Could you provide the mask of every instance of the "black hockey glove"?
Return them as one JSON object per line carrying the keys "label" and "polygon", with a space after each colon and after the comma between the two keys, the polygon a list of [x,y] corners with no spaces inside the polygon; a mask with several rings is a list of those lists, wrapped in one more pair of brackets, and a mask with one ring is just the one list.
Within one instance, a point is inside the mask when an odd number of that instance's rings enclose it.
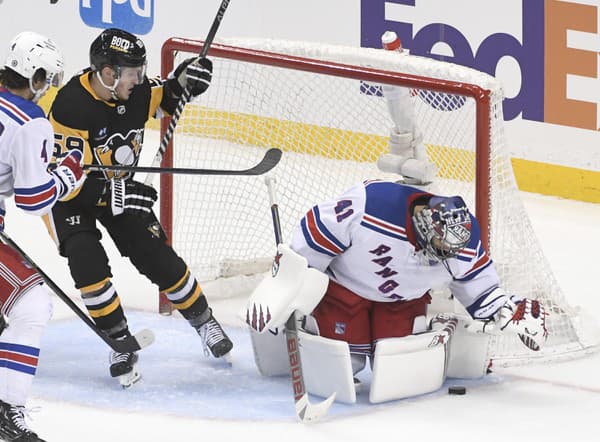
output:
{"label": "black hockey glove", "polygon": [[114,216],[120,215],[124,213],[131,214],[138,214],[151,213],[153,204],[157,199],[157,193],[155,189],[142,183],[131,180],[123,180],[119,178],[113,178],[111,181],[110,204],[111,210]]}
{"label": "black hockey glove", "polygon": [[189,58],[180,63],[173,74],[181,88],[180,96],[184,88],[188,87],[193,98],[205,92],[208,88],[211,82],[212,76],[212,61],[206,58]]}

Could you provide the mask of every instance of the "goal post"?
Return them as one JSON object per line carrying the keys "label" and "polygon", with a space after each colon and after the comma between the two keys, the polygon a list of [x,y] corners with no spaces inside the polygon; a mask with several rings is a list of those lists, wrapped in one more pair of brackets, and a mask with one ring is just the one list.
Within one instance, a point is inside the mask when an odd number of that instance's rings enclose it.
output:
{"label": "goal post", "polygon": [[[494,338],[489,351],[497,362],[508,365],[536,359],[560,359],[597,349],[600,338],[568,303],[547,263],[519,196],[504,135],[502,108],[503,92],[499,81],[484,73],[450,63],[383,50],[263,39],[221,39],[210,47],[209,55],[214,64],[211,88],[186,106],[163,161],[165,167],[246,168],[257,162],[268,148],[277,147],[285,153],[273,173],[278,182],[283,235],[287,238],[307,209],[363,180],[377,178],[397,180],[399,176],[380,172],[375,165],[378,157],[387,151],[391,121],[381,90],[382,83],[409,88],[418,126],[429,158],[438,166],[438,177],[426,190],[443,195],[460,194],[475,213],[481,226],[483,242],[491,254],[506,290],[520,296],[540,299],[549,310],[550,340],[542,355],[529,353],[516,338]],[[274,252],[264,177],[194,177],[162,175],[161,180],[161,220],[165,231],[198,279],[204,281],[263,272],[268,269]],[[162,52],[162,75],[166,75],[178,61],[198,53],[203,42],[174,38],[165,42]],[[163,132],[169,121],[162,121]]]}

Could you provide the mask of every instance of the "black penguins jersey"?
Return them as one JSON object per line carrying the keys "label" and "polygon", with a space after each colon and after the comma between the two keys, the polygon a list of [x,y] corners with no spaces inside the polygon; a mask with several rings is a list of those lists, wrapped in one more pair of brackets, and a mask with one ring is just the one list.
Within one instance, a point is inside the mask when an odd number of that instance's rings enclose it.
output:
{"label": "black penguins jersey", "polygon": [[[145,124],[150,117],[161,117],[160,108],[170,113],[177,101],[163,85],[162,80],[145,78],[142,84],[135,86],[128,100],[124,101],[104,100],[95,93],[90,84],[90,76],[95,74],[89,69],[72,78],[58,93],[51,107],[49,118],[55,133],[55,156],[74,148],[84,152],[84,164],[117,165],[135,166],[138,162],[142,147]],[[88,177],[110,179],[115,176],[129,178],[132,172],[90,172]]]}

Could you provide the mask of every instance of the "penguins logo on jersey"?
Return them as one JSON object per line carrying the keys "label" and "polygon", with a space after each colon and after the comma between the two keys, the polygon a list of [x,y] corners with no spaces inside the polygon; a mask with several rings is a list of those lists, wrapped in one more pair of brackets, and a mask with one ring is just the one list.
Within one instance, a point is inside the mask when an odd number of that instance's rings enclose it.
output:
{"label": "penguins logo on jersey", "polygon": [[147,226],[147,230],[151,233],[154,238],[159,239],[161,238],[162,230],[162,229],[158,221],[156,221]]}
{"label": "penguins logo on jersey", "polygon": [[[98,163],[104,165],[132,165],[136,164],[139,157],[142,145],[142,129],[132,130],[125,136],[119,133],[114,134],[107,140],[105,144],[94,149],[94,155]],[[103,172],[108,180],[116,176],[123,176],[127,172],[119,172],[108,171]]]}

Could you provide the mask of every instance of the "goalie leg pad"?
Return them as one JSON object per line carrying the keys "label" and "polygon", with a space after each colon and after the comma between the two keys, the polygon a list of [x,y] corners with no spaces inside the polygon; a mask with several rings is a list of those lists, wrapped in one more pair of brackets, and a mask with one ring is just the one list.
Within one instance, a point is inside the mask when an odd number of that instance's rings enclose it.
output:
{"label": "goalie leg pad", "polygon": [[305,386],[308,393],[323,397],[328,397],[335,392],[337,402],[351,404],[356,402],[356,392],[353,377],[351,358],[348,345],[346,342],[309,334],[303,331],[298,331],[299,342]]}
{"label": "goalie leg pad", "polygon": [[289,375],[290,369],[284,328],[270,329],[264,333],[260,333],[250,328],[249,329],[255,361],[259,373],[263,376],[276,376]]}
{"label": "goalie leg pad", "polygon": [[439,315],[432,319],[431,323],[434,330],[441,329],[444,325],[445,321],[439,321],[438,318],[442,316],[445,318],[450,317],[455,318],[458,322],[456,329],[450,341],[449,356],[447,370],[447,377],[451,378],[474,379],[480,378],[486,375],[490,362],[488,352],[491,335],[484,333],[474,333],[467,328],[473,321],[470,317],[459,315]]}
{"label": "goalie leg pad", "polygon": [[418,335],[412,335],[399,338],[390,338],[379,340],[375,349],[372,373],[372,378],[369,399],[371,403],[377,403],[405,398],[435,391],[441,387],[446,377],[445,372],[447,353],[445,344],[438,345],[438,334],[436,330]]}

